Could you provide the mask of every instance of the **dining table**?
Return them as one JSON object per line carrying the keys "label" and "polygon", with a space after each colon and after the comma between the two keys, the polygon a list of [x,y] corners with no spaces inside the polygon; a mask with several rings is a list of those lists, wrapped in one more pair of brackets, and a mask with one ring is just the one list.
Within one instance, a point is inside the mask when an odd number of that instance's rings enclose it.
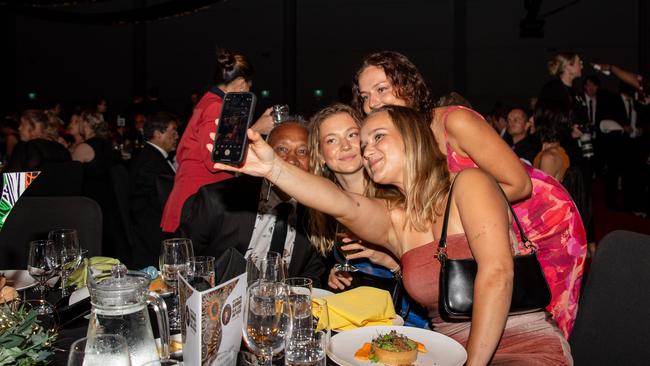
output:
{"label": "dining table", "polygon": [[[68,304],[69,298],[61,298],[60,281],[50,282],[45,299],[53,305],[56,311],[50,320],[53,327],[59,335],[53,345],[55,352],[49,365],[66,365],[71,344],[81,338],[86,337],[88,330],[90,310],[91,306],[89,298],[85,298],[71,306]],[[332,339],[326,360],[326,365],[356,365],[356,362],[336,357],[333,351],[333,347],[344,348],[348,352],[354,353],[355,342],[361,346],[364,341],[368,343],[377,330],[369,328],[357,328],[349,331],[332,331]],[[35,290],[35,286],[27,289],[19,291],[19,296],[25,301],[38,299],[38,294]],[[430,333],[417,333],[421,331],[432,332],[419,328],[410,328],[411,332],[422,339],[432,336],[445,337],[444,342],[452,339],[442,335]],[[158,338],[158,330],[153,309],[149,307],[151,323],[154,338]],[[172,359],[183,361],[182,351],[172,354]],[[242,339],[239,356],[240,360],[247,349]],[[284,359],[281,357],[273,360],[273,365],[284,365]],[[327,291],[315,289],[314,296],[325,296]],[[393,325],[403,331],[409,331],[409,329],[400,327],[399,322]],[[460,348],[462,353],[466,353],[459,343],[456,348]],[[378,327],[384,331],[391,327]],[[239,361],[237,365],[250,365]],[[464,360],[457,364],[462,365]],[[178,334],[178,331],[171,334]],[[316,295],[316,290],[320,292]]]}

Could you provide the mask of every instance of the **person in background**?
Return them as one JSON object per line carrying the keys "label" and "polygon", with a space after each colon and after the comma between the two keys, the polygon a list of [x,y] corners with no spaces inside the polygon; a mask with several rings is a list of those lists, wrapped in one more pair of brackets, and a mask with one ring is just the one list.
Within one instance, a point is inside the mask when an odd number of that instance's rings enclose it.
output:
{"label": "person in background", "polygon": [[542,145],[533,162],[533,166],[543,171],[560,182],[563,182],[565,174],[570,165],[570,158],[560,144],[561,138],[570,132],[571,120],[568,114],[564,112],[562,106],[557,103],[547,102],[538,103],[533,119],[536,127],[536,132]]}
{"label": "person in background", "polygon": [[[421,74],[408,58],[396,52],[386,51],[366,56],[354,79],[355,105],[360,111],[367,113],[387,105],[407,106],[416,109],[427,117],[441,153],[446,156],[448,168],[451,173],[456,173],[468,168],[478,167],[484,170],[498,181],[513,206],[529,237],[538,247],[537,256],[544,270],[553,298],[547,308],[567,338],[570,334],[577,310],[587,245],[584,227],[577,209],[571,198],[562,185],[544,173],[521,162],[510,148],[477,112],[461,106],[454,106],[433,108],[429,90]],[[553,212],[557,221],[549,221],[547,212]]]}
{"label": "person in background", "polygon": [[[306,213],[304,207],[267,180],[246,176],[240,176],[201,187],[196,194],[190,196],[184,205],[178,235],[192,239],[195,255],[208,255],[218,257],[228,248],[233,247],[244,256],[267,254],[268,250],[280,253],[288,264],[288,277],[306,277],[312,279],[314,287],[321,287],[321,278],[325,270],[322,256],[310,242],[306,232]],[[279,158],[304,172],[308,170],[308,131],[302,124],[292,121],[286,121],[273,128],[268,137],[268,142]],[[283,218],[285,233],[278,225],[279,218]]]}
{"label": "person in background", "polygon": [[20,140],[18,130],[18,123],[15,116],[11,115],[7,115],[2,121],[0,125],[0,161],[3,165],[7,163],[11,156],[14,148]]}
{"label": "person in background", "polygon": [[132,160],[129,166],[130,190],[130,217],[133,224],[133,228],[138,244],[133,251],[132,263],[139,267],[143,267],[156,262],[160,252],[160,244],[163,238],[163,234],[160,227],[163,206],[158,193],[156,182],[160,175],[175,175],[175,169],[172,163],[168,160],[169,153],[175,149],[178,141],[177,124],[175,117],[166,112],[159,112],[149,116],[144,124],[144,136],[146,140],[146,144],[139,154]]}
{"label": "person in background", "polygon": [[43,110],[25,110],[21,116],[18,131],[20,138],[20,142],[15,145],[11,156],[4,171],[9,172],[34,171],[40,171],[45,169],[49,164],[71,161],[70,153],[66,150],[64,146],[57,142],[58,136],[57,127]]}
{"label": "person in background", "polygon": [[[215,121],[219,116],[225,94],[229,92],[242,92],[250,90],[254,73],[252,65],[243,54],[222,49],[218,49],[217,53],[215,74],[212,88],[206,92],[198,103],[190,120],[181,138],[176,154],[176,161],[178,166],[173,188],[164,209],[161,225],[164,232],[172,233],[177,230],[180,220],[181,211],[186,199],[197,191],[201,186],[230,178],[231,174],[213,169],[211,156],[205,149],[206,144],[211,143],[208,137],[209,132],[215,132]],[[265,111],[252,128],[264,134],[268,133],[273,124],[270,108]]]}
{"label": "person in background", "polygon": [[[486,117],[486,121],[494,128],[498,135],[502,138],[507,138],[507,129],[508,125],[507,118],[507,113],[501,105],[500,103],[497,103],[493,109],[488,113]],[[437,105],[441,107],[451,105],[450,103],[445,105]]]}
{"label": "person in background", "polygon": [[108,138],[108,126],[100,112],[86,111],[80,114],[80,133],[84,140],[74,151],[72,156],[73,160],[81,162],[83,166],[83,187],[84,195],[96,201],[102,209],[103,221],[103,233],[102,253],[109,256],[116,256],[120,250],[117,245],[119,240],[115,236],[118,231],[118,215],[111,177],[111,170],[115,162],[112,145]]}
{"label": "person in background", "polygon": [[[282,161],[255,131],[249,130],[250,145],[245,163],[240,167],[215,164],[218,168],[265,177],[303,204],[330,215],[368,242],[377,243],[400,257],[405,288],[413,298],[430,310],[435,330],[455,339],[467,348],[467,365],[505,364],[572,365],[568,343],[545,311],[509,316],[513,279],[513,243],[510,238],[511,220],[508,207],[495,179],[480,169],[470,168],[451,176],[446,168],[446,160],[439,150],[429,127],[429,120],[416,111],[400,106],[388,106],[371,111],[363,124],[360,134],[366,171],[376,184],[396,189],[399,195],[385,198],[370,198],[342,190],[328,179],[311,175]],[[474,284],[474,295],[471,321],[449,322],[438,312],[438,297],[440,264],[436,258],[438,242],[443,229],[443,217],[447,203],[450,207],[448,231],[448,255],[452,258],[475,258],[478,270]],[[454,193],[450,192],[451,178],[454,182]]]}
{"label": "person in background", "polygon": [[81,135],[81,125],[80,121],[81,113],[79,112],[73,112],[70,117],[70,121],[67,127],[66,131],[73,139],[72,143],[69,144],[68,149],[72,154],[79,144],[80,144],[84,141]]}
{"label": "person in background", "polygon": [[527,163],[532,165],[532,162],[536,155],[539,151],[540,145],[536,135],[531,134],[530,129],[531,131],[532,124],[527,113],[523,108],[515,107],[510,110],[507,114],[507,120],[508,124],[507,128],[508,136],[505,140],[509,143],[512,149],[519,158],[525,160]]}

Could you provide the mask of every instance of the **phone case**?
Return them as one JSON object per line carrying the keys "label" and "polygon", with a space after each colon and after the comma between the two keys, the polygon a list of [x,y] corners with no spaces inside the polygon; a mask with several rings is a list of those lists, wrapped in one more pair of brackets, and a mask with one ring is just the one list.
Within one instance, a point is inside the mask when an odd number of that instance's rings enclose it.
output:
{"label": "phone case", "polygon": [[224,98],[214,143],[212,158],[214,162],[237,165],[244,161],[248,143],[246,132],[251,124],[256,102],[256,98],[254,94],[249,92],[237,92],[235,93],[227,93]]}

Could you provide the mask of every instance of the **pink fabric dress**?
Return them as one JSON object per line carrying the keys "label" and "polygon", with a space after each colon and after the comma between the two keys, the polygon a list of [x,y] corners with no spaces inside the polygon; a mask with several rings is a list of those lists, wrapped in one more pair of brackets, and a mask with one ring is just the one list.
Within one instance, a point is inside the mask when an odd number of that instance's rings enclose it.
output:
{"label": "pink fabric dress", "polygon": [[[547,312],[541,311],[533,313],[513,316],[509,316],[502,336],[493,359],[490,365],[525,365],[530,366],[573,365],[569,345]],[[414,248],[404,253],[400,259],[403,272],[403,285],[413,299],[430,310],[434,330],[451,337],[466,347],[472,322],[446,322],[439,316],[438,309],[439,280],[440,264],[435,255],[439,242],[436,241]],[[472,256],[465,234],[456,234],[447,236],[447,251],[449,258],[471,258]]]}
{"label": "pink fabric dress", "polygon": [[[585,230],[579,212],[569,194],[560,182],[541,171],[522,162],[531,180],[533,188],[531,197],[514,205],[514,209],[528,237],[538,247],[537,256],[544,272],[552,295],[551,301],[547,308],[557,323],[564,336],[568,339],[575,321],[587,249],[587,242]],[[459,155],[451,146],[448,141],[445,141],[449,172],[456,173],[464,169],[477,166],[471,158]],[[447,107],[442,119],[445,124],[445,139],[447,138],[446,121],[448,114],[458,109],[466,109],[478,114],[473,110],[458,106]],[[525,248],[521,247],[523,253]]]}

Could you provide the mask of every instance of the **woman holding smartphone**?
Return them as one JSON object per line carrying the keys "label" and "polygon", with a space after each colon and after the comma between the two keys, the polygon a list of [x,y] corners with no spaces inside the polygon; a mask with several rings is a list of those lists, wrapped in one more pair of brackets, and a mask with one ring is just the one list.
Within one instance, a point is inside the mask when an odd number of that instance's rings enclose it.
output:
{"label": "woman holding smartphone", "polygon": [[[216,164],[217,168],[265,177],[303,204],[332,216],[364,240],[384,247],[401,259],[405,287],[412,297],[431,311],[432,321],[436,330],[453,338],[465,345],[468,353],[467,365],[505,364],[566,365],[572,362],[566,341],[544,311],[508,317],[512,291],[513,266],[510,233],[511,219],[507,205],[494,179],[480,169],[472,168],[450,177],[445,157],[439,151],[429,128],[429,121],[417,112],[405,107],[389,106],[373,112],[366,118],[360,132],[365,169],[374,182],[390,188],[384,198],[370,198],[343,190],[330,180],[304,172],[282,161],[255,131],[247,131],[251,142],[245,164],[241,168]],[[474,286],[473,316],[470,322],[445,322],[437,313],[439,263],[435,258],[437,239],[441,236],[444,211],[448,200],[450,204],[448,254],[453,258],[473,257],[477,261],[478,271]],[[454,194],[449,196],[450,178],[455,178]]]}
{"label": "woman holding smartphone", "polygon": [[385,105],[407,106],[416,109],[428,119],[437,143],[438,151],[446,157],[449,172],[456,173],[468,168],[478,167],[494,177],[508,196],[529,237],[538,247],[537,255],[544,272],[552,294],[552,301],[546,309],[551,313],[566,337],[570,335],[577,310],[587,245],[585,230],[578,211],[570,196],[559,182],[544,173],[521,162],[510,148],[477,112],[461,106],[434,107],[424,79],[415,66],[407,57],[396,52],[385,51],[366,56],[356,74],[353,86],[355,107],[366,114]]}
{"label": "woman holding smartphone", "polygon": [[[213,85],[203,96],[195,107],[191,118],[177,147],[176,160],[178,164],[173,188],[164,208],[161,226],[164,232],[172,233],[176,231],[180,222],[181,210],[188,197],[197,192],[201,186],[230,178],[231,174],[214,168],[210,153],[205,150],[205,144],[214,142],[208,139],[208,134],[215,131],[215,122],[219,117],[225,94],[231,92],[241,92],[250,90],[254,73],[253,66],[243,54],[222,49],[218,49],[216,60],[216,68]],[[266,135],[273,125],[269,107],[252,127],[256,131]]]}

